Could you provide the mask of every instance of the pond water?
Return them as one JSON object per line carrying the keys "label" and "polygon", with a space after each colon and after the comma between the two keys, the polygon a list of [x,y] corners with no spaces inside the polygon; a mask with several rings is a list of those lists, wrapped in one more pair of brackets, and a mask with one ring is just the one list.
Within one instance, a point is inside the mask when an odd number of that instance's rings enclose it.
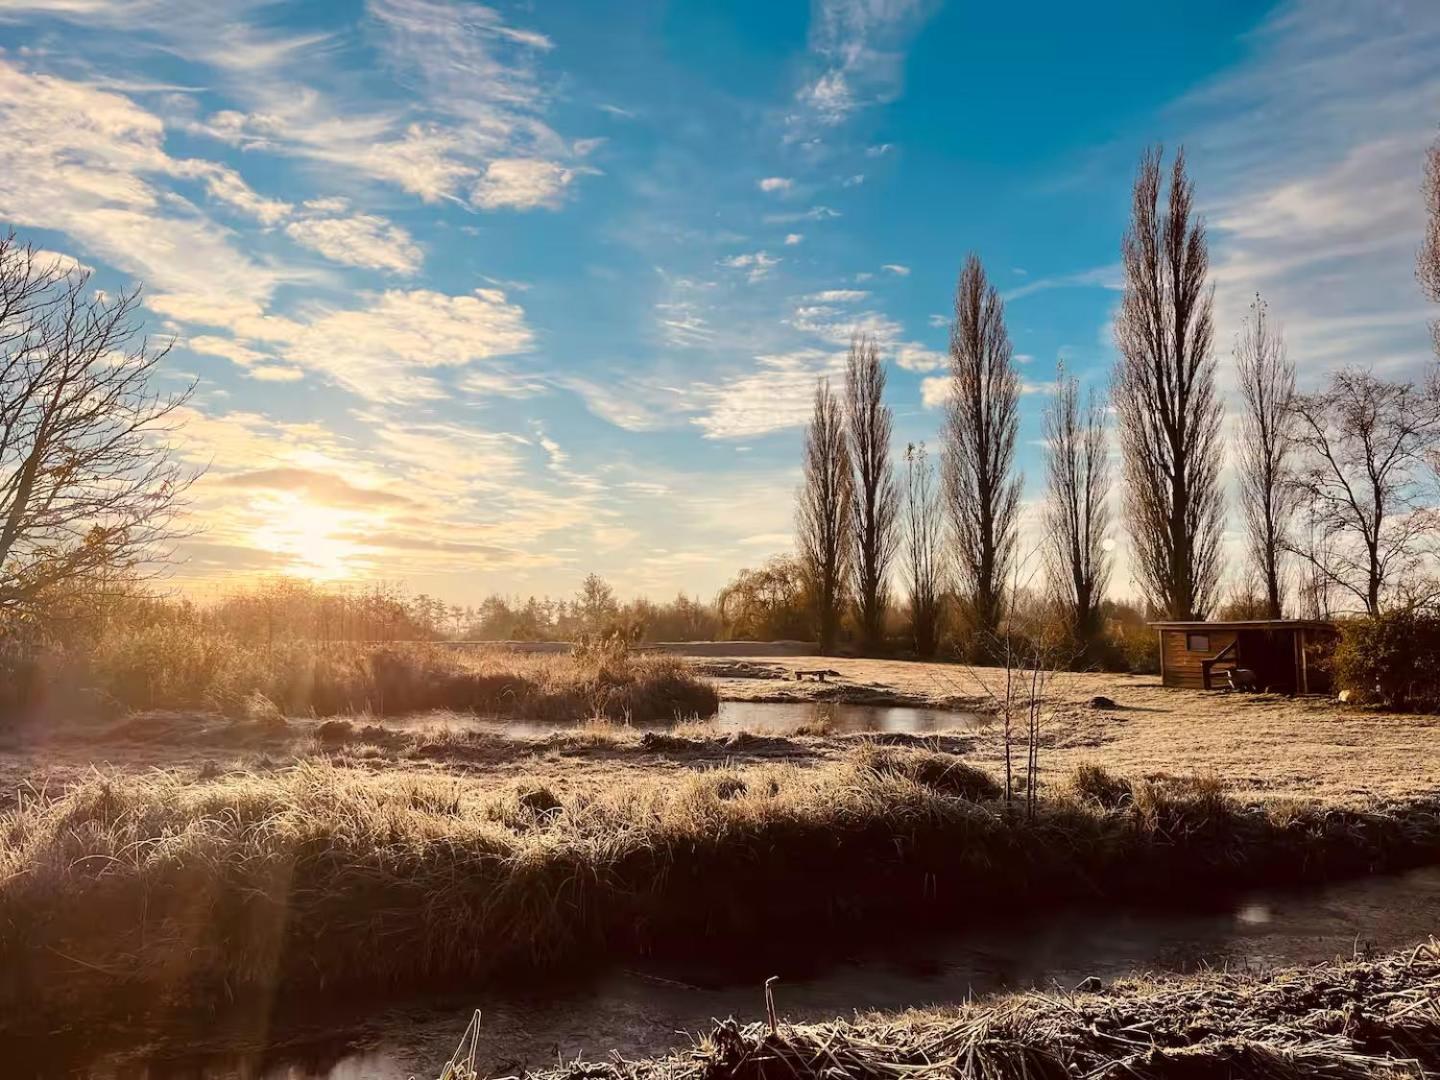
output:
{"label": "pond water", "polygon": [[822,702],[797,702],[793,703],[722,701],[713,723],[724,731],[745,730],[756,732],[788,732],[802,726],[825,729],[837,733],[868,732],[925,733],[945,730],[974,729],[983,725],[989,719],[978,714],[930,708],[868,705]]}
{"label": "pond water", "polygon": [[[755,702],[722,700],[717,714],[702,721],[725,733],[741,730],[759,733],[785,734],[804,728],[815,734],[824,731],[838,734],[862,732],[913,733],[979,729],[990,720],[981,714],[920,707],[867,705],[832,702]],[[564,729],[566,725],[448,713],[439,715],[422,713],[409,717],[385,718],[383,726],[419,730],[436,727],[492,732],[520,737],[543,737]],[[635,726],[650,729],[671,726],[663,722]]]}
{"label": "pond water", "polygon": [[613,1050],[630,1057],[659,1053],[720,1017],[762,1018],[764,976],[779,975],[776,993],[780,1013],[794,1021],[825,1019],[853,1011],[961,1002],[970,995],[1024,987],[1072,986],[1090,975],[1106,980],[1134,971],[1190,971],[1202,966],[1258,968],[1325,961],[1366,949],[1388,950],[1424,942],[1440,924],[1440,867],[1400,875],[1361,879],[1306,892],[1256,891],[1207,907],[1165,911],[1079,910],[972,928],[947,935],[872,943],[822,967],[806,966],[771,957],[755,957],[748,970],[704,971],[651,968],[620,971],[541,994],[490,990],[378,1009],[366,1016],[312,1021],[310,1031],[281,1019],[250,1050],[220,1050],[200,1039],[186,1052],[149,1046],[154,1037],[136,1031],[128,1048],[76,1061],[73,1046],[7,1057],[6,1075],[45,1078],[85,1076],[118,1080],[384,1080],[436,1076],[477,1007],[483,1011],[479,1046],[482,1070],[498,1076],[576,1056],[603,1058]]}

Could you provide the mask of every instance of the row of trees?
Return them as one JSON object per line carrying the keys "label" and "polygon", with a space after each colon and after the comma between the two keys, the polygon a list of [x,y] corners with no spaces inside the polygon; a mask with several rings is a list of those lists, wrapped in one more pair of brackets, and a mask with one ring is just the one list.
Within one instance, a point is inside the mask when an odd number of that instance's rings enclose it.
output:
{"label": "row of trees", "polygon": [[[1208,247],[1182,151],[1166,168],[1158,148],[1140,160],[1122,252],[1124,291],[1114,328],[1118,357],[1107,395],[1060,370],[1044,419],[1046,481],[1037,561],[1045,591],[1082,656],[1097,642],[1115,546],[1109,440],[1119,443],[1121,517],[1130,542],[1132,573],[1150,612],[1173,619],[1202,619],[1220,607],[1223,586],[1225,410],[1218,388]],[[823,648],[831,646],[850,591],[864,647],[877,647],[890,559],[901,548],[911,635],[922,656],[935,648],[936,601],[952,574],[971,652],[994,655],[1011,597],[1030,583],[1032,559],[1019,551],[1022,478],[1016,467],[1020,387],[1002,301],[973,253],[959,275],[949,345],[950,371],[939,486],[923,446],[907,449],[903,490],[891,482],[886,446],[891,415],[881,400],[885,378],[874,344],[860,339],[851,348],[842,399],[821,379],[807,440],[796,527]],[[1440,597],[1425,560],[1433,556],[1440,457],[1440,379],[1392,382],[1358,367],[1337,371],[1315,392],[1300,393],[1282,333],[1258,294],[1233,344],[1239,413],[1232,464],[1248,558],[1226,614],[1278,618],[1290,612],[1321,618],[1349,608],[1376,615],[1386,603],[1427,604]],[[1417,274],[1428,297],[1440,302],[1440,148],[1429,152],[1424,190],[1430,217]]]}

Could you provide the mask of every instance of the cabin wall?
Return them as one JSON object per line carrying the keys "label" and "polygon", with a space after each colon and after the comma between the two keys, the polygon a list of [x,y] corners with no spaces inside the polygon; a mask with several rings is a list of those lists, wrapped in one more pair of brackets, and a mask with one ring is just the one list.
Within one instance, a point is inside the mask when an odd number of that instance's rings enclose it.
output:
{"label": "cabin wall", "polygon": [[[1159,631],[1163,685],[1204,689],[1202,661],[1208,659],[1236,641],[1237,633],[1232,630],[1194,630],[1164,629]],[[1208,639],[1205,650],[1192,650],[1188,647],[1190,635],[1200,634]]]}

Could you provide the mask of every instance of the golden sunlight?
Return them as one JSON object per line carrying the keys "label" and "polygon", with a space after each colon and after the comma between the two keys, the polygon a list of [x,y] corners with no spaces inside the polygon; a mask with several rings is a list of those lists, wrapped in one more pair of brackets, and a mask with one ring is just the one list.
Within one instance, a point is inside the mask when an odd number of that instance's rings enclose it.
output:
{"label": "golden sunlight", "polygon": [[250,535],[255,547],[288,559],[284,572],[317,580],[341,580],[352,576],[365,567],[365,546],[353,539],[358,530],[371,523],[371,514],[314,504],[297,495],[278,495],[264,500],[263,508],[267,521]]}

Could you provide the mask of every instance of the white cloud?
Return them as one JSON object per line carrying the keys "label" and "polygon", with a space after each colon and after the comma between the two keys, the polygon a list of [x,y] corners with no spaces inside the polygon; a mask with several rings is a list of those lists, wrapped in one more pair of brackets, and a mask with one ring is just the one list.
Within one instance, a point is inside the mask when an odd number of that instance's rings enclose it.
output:
{"label": "white cloud", "polygon": [[765,222],[771,224],[781,224],[808,221],[818,221],[835,219],[842,216],[840,212],[824,205],[816,205],[804,211],[797,211],[767,214],[764,218]]}
{"label": "white cloud", "polygon": [[469,295],[452,296],[428,290],[387,291],[370,299],[366,307],[356,310],[318,310],[280,350],[282,358],[297,366],[321,372],[360,396],[380,400],[401,400],[432,396],[437,392],[426,373],[529,350],[533,339],[520,307],[507,301],[503,291],[480,288]]}
{"label": "white cloud", "polygon": [[923,407],[931,409],[938,409],[949,403],[953,393],[953,380],[947,375],[925,377],[921,383],[921,395]]}
{"label": "white cloud", "polygon": [[815,0],[809,46],[819,71],[800,88],[797,97],[802,112],[791,123],[803,123],[808,119],[824,125],[837,125],[862,106],[893,100],[899,94],[904,60],[904,47],[926,13],[927,5],[920,0]]}
{"label": "white cloud", "polygon": [[795,233],[790,233],[785,236],[784,244],[787,246],[795,246],[801,244],[804,238],[803,234]]}
{"label": "white cloud", "polygon": [[937,370],[948,364],[948,355],[915,342],[907,342],[899,345],[896,351],[896,362],[901,368],[916,372],[927,372]]}
{"label": "white cloud", "polygon": [[201,180],[211,197],[236,209],[265,225],[274,225],[288,216],[292,208],[290,204],[283,201],[266,198],[256,193],[233,168],[215,162],[192,159],[174,162],[172,171],[177,175]]}
{"label": "white cloud", "polygon": [[352,266],[410,274],[419,269],[423,256],[422,251],[406,230],[377,215],[357,214],[346,217],[306,217],[286,224],[285,232],[294,240],[334,261]]}
{"label": "white cloud", "polygon": [[735,269],[748,269],[747,278],[752,283],[767,277],[772,268],[781,262],[780,258],[771,256],[763,250],[751,253],[744,253],[721,259],[721,265]]}
{"label": "white cloud", "polygon": [[846,188],[858,186],[865,182],[865,174],[854,174],[841,181],[841,186]]}
{"label": "white cloud", "polygon": [[769,193],[790,191],[794,185],[793,179],[784,177],[765,177],[756,182],[761,191]]}
{"label": "white cloud", "polygon": [[905,277],[910,275],[911,271],[909,267],[901,264],[883,264],[881,269],[886,272],[896,276]]}
{"label": "white cloud", "polygon": [[510,158],[491,162],[471,192],[473,204],[485,209],[509,208],[523,210],[545,207],[554,208],[560,204],[565,192],[579,171],[554,162],[536,158]]}
{"label": "white cloud", "polygon": [[1384,5],[1353,5],[1341,0],[1292,0],[1274,11],[1252,36],[1251,58],[1181,101],[1171,122],[1184,137],[1202,209],[1209,220],[1216,299],[1216,348],[1225,357],[1254,291],[1263,293],[1307,384],[1335,366],[1355,362],[1409,377],[1419,376],[1433,360],[1423,303],[1412,270],[1423,218],[1419,189],[1423,152],[1435,134],[1435,102],[1440,99],[1440,8],[1427,0],[1400,0]]}
{"label": "white cloud", "polygon": [[201,178],[213,194],[233,205],[237,199],[255,213],[268,213],[267,204],[222,167],[174,160],[165,152],[163,122],[122,95],[56,77],[29,73],[0,57],[0,155],[7,164],[0,172],[0,216],[15,224],[61,231],[87,252],[143,281],[152,289],[151,300],[168,291],[252,303],[264,301],[284,275],[272,267],[258,263],[237,251],[232,231],[214,222],[188,201],[156,185],[167,177]]}
{"label": "white cloud", "polygon": [[[489,361],[482,386],[488,392],[524,396],[535,392],[535,382],[493,363],[496,358],[528,351],[534,340],[521,308],[498,289],[479,289],[456,297],[424,288],[359,295],[360,307],[342,308],[312,303],[296,318],[268,316],[242,305],[189,306],[182,312],[187,319],[229,329],[234,338],[202,335],[189,339],[191,349],[226,357],[247,368],[252,376],[275,379],[294,377],[276,372],[279,367],[316,372],[363,398],[376,401],[412,401],[441,395],[432,374],[443,369],[463,369],[478,361]],[[270,368],[263,376],[257,372],[261,364]]]}
{"label": "white cloud", "polygon": [[1124,286],[1123,269],[1118,262],[1078,272],[1033,280],[1003,292],[1001,296],[1006,303],[1037,293],[1060,288],[1098,288],[1119,291]]}
{"label": "white cloud", "polygon": [[832,289],[818,292],[810,295],[807,299],[824,304],[857,302],[868,298],[871,293],[861,290]]}
{"label": "white cloud", "polygon": [[722,384],[699,385],[696,390],[697,397],[706,403],[704,412],[692,421],[710,439],[731,439],[751,437],[804,424],[809,419],[817,378],[824,375],[837,376],[844,371],[845,355],[812,348],[758,357],[756,371],[730,379]]}
{"label": "white cloud", "polygon": [[893,144],[887,143],[881,143],[872,145],[867,147],[865,153],[867,157],[874,158],[880,157],[889,153],[893,148]]}

